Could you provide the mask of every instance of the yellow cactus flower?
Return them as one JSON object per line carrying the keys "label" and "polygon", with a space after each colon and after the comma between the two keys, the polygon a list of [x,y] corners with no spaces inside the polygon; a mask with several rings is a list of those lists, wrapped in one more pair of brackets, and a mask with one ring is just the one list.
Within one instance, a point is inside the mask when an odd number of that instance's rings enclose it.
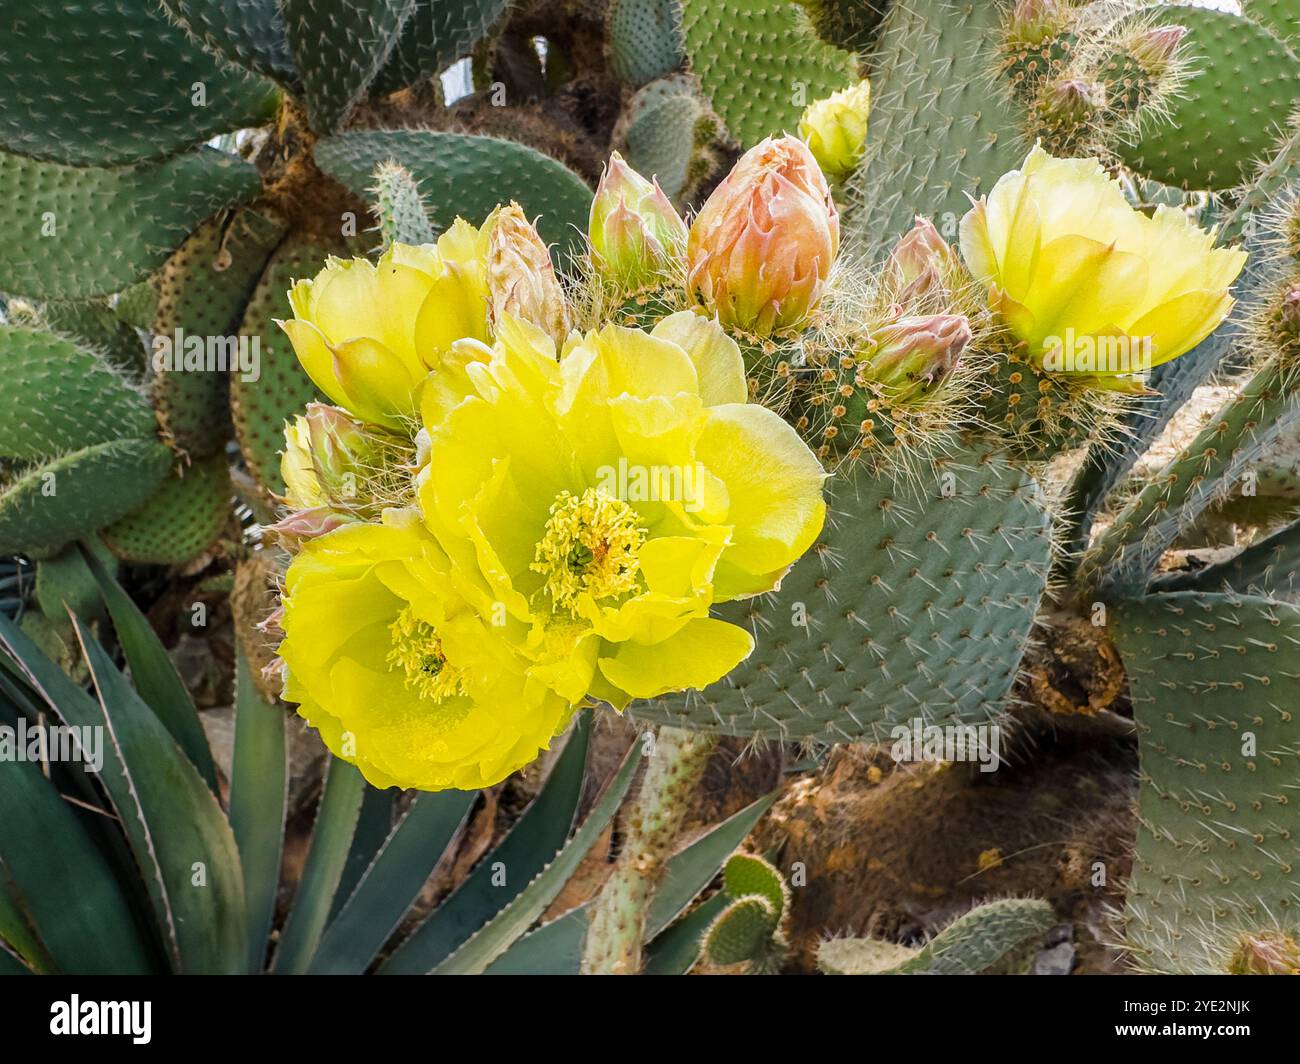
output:
{"label": "yellow cactus flower", "polygon": [[870,83],[864,78],[858,84],[839,91],[824,99],[813,102],[803,111],[798,128],[824,174],[839,181],[850,175],[861,161],[866,149],[871,96]]}
{"label": "yellow cactus flower", "polygon": [[989,288],[989,303],[1043,369],[1099,378],[1134,375],[1186,353],[1217,327],[1234,305],[1228,290],[1247,260],[1242,250],[1214,247],[1214,234],[1196,227],[1181,211],[1161,206],[1151,218],[1133,208],[1096,159],[1058,159],[1035,147],[1019,170],[1008,173],[962,218],[960,248],[973,276]]}
{"label": "yellow cactus flower", "polygon": [[530,674],[530,664],[507,638],[458,594],[452,564],[412,511],[388,511],[381,523],[354,523],[305,543],[287,571],[279,625],[285,635],[278,654],[285,665],[284,696],[319,733],[331,752],[356,766],[373,786],[437,790],[452,788],[469,790],[491,786],[534,759],[569,722],[573,705]]}
{"label": "yellow cactus flower", "polygon": [[398,429],[417,411],[419,385],[455,341],[465,338],[489,339],[486,235],[459,218],[434,246],[392,245],[377,262],[331,258],[314,279],[296,281],[289,295],[295,318],[281,322],[307,375],[333,401],[367,422]]}
{"label": "yellow cactus flower", "polygon": [[424,521],[451,562],[456,589],[483,616],[495,611],[529,627],[524,651],[535,663],[530,673],[571,702],[594,696],[616,705],[715,682],[749,654],[753,642],[747,630],[710,617],[711,604],[770,590],[814,541],[824,521],[823,469],[792,428],[772,411],[748,402],[741,352],[718,324],[687,310],[667,317],[648,332],[614,326],[570,338],[558,363],[552,338],[534,325],[503,320],[491,355],[466,377],[468,393],[457,405],[431,393],[425,419],[430,460],[416,481]]}

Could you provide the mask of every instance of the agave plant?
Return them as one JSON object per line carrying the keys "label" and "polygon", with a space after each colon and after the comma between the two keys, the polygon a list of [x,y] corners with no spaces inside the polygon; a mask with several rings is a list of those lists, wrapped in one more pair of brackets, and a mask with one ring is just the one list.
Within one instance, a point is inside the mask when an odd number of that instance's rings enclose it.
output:
{"label": "agave plant", "polygon": [[[335,752],[307,871],[271,962],[282,970],[383,965],[474,970],[550,957],[589,971],[680,970],[706,949],[760,970],[774,963],[791,898],[754,878],[672,921],[746,834],[736,820],[687,876],[674,852],[684,806],[717,734],[817,746],[888,740],[898,728],[1016,727],[1020,702],[1051,714],[1132,714],[1141,761],[1135,860],[1115,935],[1137,969],[1171,972],[1282,970],[1296,966],[1295,830],[1287,811],[1300,743],[1288,693],[1298,676],[1290,453],[1300,332],[1296,138],[1285,121],[1300,95],[1293,12],[1281,0],[1234,13],[1123,1],[612,0],[611,4],[362,0],[111,3],[7,11],[0,128],[0,359],[11,371],[0,399],[0,553],[36,560],[38,591],[19,629],[4,618],[6,712],[112,725],[118,760],[101,780],[5,771],[70,833],[60,860],[84,860],[117,924],[89,913],[72,936],[101,950],[88,961],[29,907],[47,896],[36,868],[3,933],[24,967],[256,970],[265,962],[282,803],[251,763],[279,762],[275,697],[296,702]],[[549,383],[511,408],[507,368],[633,362],[640,338],[663,357],[587,408],[594,440],[612,399],[683,405],[667,364],[692,364],[694,401],[774,425],[761,446],[700,449],[740,516],[690,521],[693,551],[713,540],[725,572],[654,588],[699,624],[667,654],[661,628],[603,621],[598,638],[545,658],[530,595],[597,617],[582,593],[621,603],[647,589],[618,557],[669,552],[632,506],[599,508],[578,483],[538,527],[499,519],[466,551],[461,515],[488,513],[465,487],[489,454],[547,473]],[[568,731],[544,848],[525,860],[535,885],[473,901],[433,948],[385,945],[470,799]],[[243,672],[240,747],[227,815],[189,701],[109,575],[117,563],[233,581]],[[479,731],[449,729],[475,756],[449,755],[426,735],[432,712],[383,749],[312,666],[328,576],[427,561],[384,585],[410,609],[386,618],[392,705],[408,707],[407,688],[474,714],[489,676],[501,712]],[[617,867],[594,903],[525,936],[600,823],[595,813],[562,848],[589,702],[609,702],[659,732]],[[826,971],[1016,970],[1048,919],[1039,902],[999,898],[920,944],[831,939],[819,960]],[[212,850],[206,894],[185,886],[195,869],[161,864],[143,894],[128,872],[142,842],[53,799],[54,787],[97,808],[133,799],[122,780],[164,770],[190,797],[184,811],[146,810]],[[365,792],[358,768],[376,783],[423,788],[381,853],[396,871],[339,891]],[[368,286],[407,270],[405,289],[338,313],[328,287],[365,269]],[[102,597],[138,688],[134,694],[89,628]],[[1170,449],[1159,437],[1218,386],[1224,406]],[[473,91],[448,104],[437,76],[473,52]],[[250,550],[235,492],[288,551]],[[22,836],[0,850],[7,867],[50,855]],[[518,599],[496,569],[542,567]],[[497,419],[468,424],[466,379]],[[219,925],[188,958],[174,931]],[[501,601],[513,622],[457,628]],[[411,338],[365,329],[391,309]],[[180,898],[200,898],[192,923],[169,919]],[[600,551],[571,531],[604,521]],[[268,619],[268,571],[287,608]],[[611,816],[627,766],[596,811]],[[513,511],[534,518],[525,478]]]}

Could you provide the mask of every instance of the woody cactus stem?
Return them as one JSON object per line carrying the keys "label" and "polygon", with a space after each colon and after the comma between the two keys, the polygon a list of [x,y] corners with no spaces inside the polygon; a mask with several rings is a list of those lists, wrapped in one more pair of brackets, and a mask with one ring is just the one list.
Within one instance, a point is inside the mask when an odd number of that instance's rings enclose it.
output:
{"label": "woody cactus stem", "polygon": [[665,725],[658,730],[654,754],[650,757],[628,828],[628,836],[615,868],[596,900],[584,948],[583,969],[586,974],[630,975],[639,973],[647,912],[695,787],[701,779],[715,743],[715,737]]}

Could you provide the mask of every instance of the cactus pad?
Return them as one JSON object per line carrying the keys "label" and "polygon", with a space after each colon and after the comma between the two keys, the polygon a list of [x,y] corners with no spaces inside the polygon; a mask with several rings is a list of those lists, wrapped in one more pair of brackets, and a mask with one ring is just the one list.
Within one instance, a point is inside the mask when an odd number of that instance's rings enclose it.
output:
{"label": "cactus pad", "polygon": [[1185,26],[1189,31],[1181,46],[1193,72],[1171,104],[1167,120],[1151,124],[1139,141],[1119,149],[1126,164],[1158,180],[1191,189],[1228,189],[1247,178],[1261,158],[1271,154],[1274,143],[1300,96],[1300,63],[1294,53],[1269,31],[1247,19],[1219,11],[1181,6],[1163,11],[1160,21]]}
{"label": "cactus pad", "polygon": [[680,68],[684,62],[680,13],[673,0],[612,0],[607,14],[609,58],[611,69],[620,80],[629,85],[640,86]]}
{"label": "cactus pad", "polygon": [[313,128],[320,133],[334,132],[347,118],[392,52],[404,22],[413,10],[415,0],[283,0],[280,5],[289,44],[303,89],[304,100]]}
{"label": "cactus pad", "polygon": [[1263,597],[1181,592],[1154,596],[1116,608],[1112,633],[1128,672],[1140,742],[1139,830],[1121,930],[1139,968],[1163,972],[1186,973],[1222,971],[1235,936],[1242,931],[1271,930],[1275,921],[1293,931],[1300,926],[1300,843],[1292,810],[1300,780],[1300,719],[1295,715],[1300,681],[1300,608]]}
{"label": "cactus pad", "polygon": [[308,401],[323,398],[301,368],[288,339],[274,321],[291,316],[287,293],[294,280],[315,275],[323,267],[328,254],[344,254],[343,246],[327,247],[311,242],[290,238],[272,255],[247,306],[239,335],[260,338],[261,372],[258,381],[244,382],[237,375],[230,380],[231,407],[236,437],[247,466],[260,485],[274,495],[284,490],[279,470],[279,454],[284,445],[283,427],[286,420],[301,411]]}
{"label": "cactus pad", "polygon": [[679,203],[690,199],[693,186],[716,167],[716,159],[711,148],[722,130],[720,121],[696,93],[691,78],[675,75],[647,84],[629,102],[625,119],[614,138],[625,148],[628,161],[639,173],[656,178],[669,198]]}
{"label": "cactus pad", "polygon": [[296,76],[278,3],[274,0],[161,0],[162,5],[175,20],[212,53],[288,86],[296,85]]}
{"label": "cactus pad", "polygon": [[747,628],[756,637],[755,651],[725,678],[707,689],[632,705],[636,718],[726,734],[763,736],[786,740],[879,741],[893,728],[919,718],[929,723],[982,723],[995,719],[1014,679],[1045,584],[1050,550],[1049,526],[1035,482],[1000,456],[976,451],[936,463],[911,482],[897,483],[863,473],[829,482],[828,517],[820,542],[786,574],[779,592],[722,606],[716,615]]}
{"label": "cactus pad", "polygon": [[197,558],[217,540],[230,517],[232,489],[225,454],[217,454],[173,473],[141,508],[102,530],[101,538],[109,550],[124,561],[141,564],[180,565]]}
{"label": "cactus pad", "polygon": [[46,299],[80,299],[117,292],[154,270],[199,222],[220,209],[250,200],[261,188],[256,168],[236,157],[205,148],[158,163],[111,169],[73,167],[0,153],[0,290]]}
{"label": "cactus pad", "polygon": [[365,196],[372,185],[374,171],[380,163],[391,160],[405,166],[419,184],[434,225],[443,230],[459,216],[478,224],[500,203],[517,200],[530,216],[541,214],[537,228],[545,241],[570,249],[576,248],[580,233],[585,232],[592,193],[580,177],[558,161],[520,144],[491,137],[442,132],[395,130],[370,130],[337,135],[318,142],[314,155],[321,169],[358,195]]}
{"label": "cactus pad", "polygon": [[23,553],[35,556],[51,556],[72,541],[122,518],[148,499],[165,478],[172,462],[169,450],[154,439],[130,439],[97,444],[32,467],[0,491],[0,553]]}
{"label": "cactus pad", "polygon": [[439,73],[456,60],[469,53],[502,17],[509,5],[509,0],[417,0],[414,9],[404,26],[395,47],[371,87],[372,95],[391,93]]}
{"label": "cactus pad", "polygon": [[274,86],[210,57],[154,4],[131,0],[44,0],[5,11],[4,66],[0,78],[0,147],[20,154],[80,165],[122,164],[160,158],[202,142],[218,133],[260,124],[271,116],[275,99]]}
{"label": "cactus pad", "polygon": [[955,237],[957,221],[969,207],[967,196],[986,194],[998,177],[1019,166],[1027,149],[1020,127],[1021,113],[1010,99],[1010,87],[997,79],[997,42],[1002,23],[1002,4],[949,0],[910,0],[889,7],[873,57],[871,128],[866,155],[851,183],[860,205],[846,224],[846,231],[857,240],[863,253],[874,257],[910,226],[917,212],[932,218],[946,238]]}
{"label": "cactus pad", "polygon": [[[241,210],[228,219],[220,215],[203,223],[166,262],[156,277],[159,299],[151,329],[157,341],[174,340],[178,329],[183,336],[224,343],[236,330],[247,301],[266,262],[285,230],[284,225],[251,210]],[[164,438],[176,449],[196,459],[216,452],[230,436],[228,381],[232,373],[213,368],[188,369],[183,366],[156,366],[151,382],[153,402]],[[235,354],[235,346],[227,345],[212,351],[231,359]],[[184,349],[173,356],[184,357]]]}
{"label": "cactus pad", "polygon": [[731,134],[748,147],[773,134],[795,129],[805,106],[859,80],[854,56],[819,39],[806,16],[794,4],[777,0],[683,0],[682,26],[690,67]]}
{"label": "cactus pad", "polygon": [[11,458],[34,459],[124,438],[149,436],[153,430],[148,403],[104,358],[70,340],[39,330],[0,325],[0,362],[6,381],[0,392],[0,455]]}

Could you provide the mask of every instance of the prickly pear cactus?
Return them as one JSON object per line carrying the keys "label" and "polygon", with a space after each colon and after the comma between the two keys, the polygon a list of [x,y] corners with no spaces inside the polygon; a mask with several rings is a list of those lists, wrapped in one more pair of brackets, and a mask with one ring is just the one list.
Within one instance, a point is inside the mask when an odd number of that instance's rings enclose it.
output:
{"label": "prickly pear cactus", "polygon": [[[825,972],[1023,972],[1055,915],[1049,902],[949,897],[923,939],[793,942],[801,886],[730,838],[688,877],[703,884],[723,866],[723,890],[687,913],[675,840],[717,734],[779,745],[885,744],[901,728],[999,728],[1034,742],[1064,702],[1042,694],[1063,677],[1106,696],[1081,700],[1108,736],[1136,728],[1139,771],[1133,870],[1112,937],[1137,971],[1278,972],[1293,969],[1300,924],[1290,821],[1300,726],[1292,713],[1300,502],[1293,451],[1300,381],[1300,21],[1290,0],[1253,0],[1242,13],[1128,0],[632,0],[511,5],[503,0],[51,0],[0,10],[0,644],[21,658],[34,638],[67,670],[0,687],[0,719],[45,710],[19,704],[38,685],[86,716],[80,682],[126,697],[84,627],[112,624],[140,692],[133,734],[184,779],[188,816],[211,815],[217,776],[189,700],[110,581],[152,602],[234,585],[241,692],[294,703],[337,758],[324,790],[341,841],[303,876],[307,907],[280,934],[280,969],[364,968],[380,951],[343,942],[367,912],[388,932],[407,910],[362,880],[334,923],[313,890],[369,868],[362,783],[423,789],[415,819],[451,839],[469,799],[535,760],[592,706],[611,706],[658,736],[612,876],[596,898],[527,936],[588,850],[563,849],[578,792],[524,863],[539,878],[490,925],[475,881],[449,903],[465,936],[421,968],[526,968],[536,944],[561,941],[575,971],[687,970],[700,961],[758,972],[817,962]],[[187,894],[173,965],[234,939],[225,904],[271,928],[275,881],[243,911],[229,862],[216,906]],[[690,507],[609,488],[608,468],[679,466],[697,451],[709,477]],[[150,866],[150,883],[180,884],[191,837],[177,821]],[[590,849],[633,779],[626,764],[591,822]],[[236,746],[275,777],[277,717],[261,717],[262,758]],[[396,854],[412,899],[431,871]],[[20,966],[53,951],[26,936]],[[221,818],[203,844],[234,848]],[[242,850],[250,807],[233,791]],[[321,663],[333,648],[378,659]],[[66,810],[31,797],[56,829]],[[381,723],[354,708],[396,706]],[[110,797],[132,793],[110,769]]]}

